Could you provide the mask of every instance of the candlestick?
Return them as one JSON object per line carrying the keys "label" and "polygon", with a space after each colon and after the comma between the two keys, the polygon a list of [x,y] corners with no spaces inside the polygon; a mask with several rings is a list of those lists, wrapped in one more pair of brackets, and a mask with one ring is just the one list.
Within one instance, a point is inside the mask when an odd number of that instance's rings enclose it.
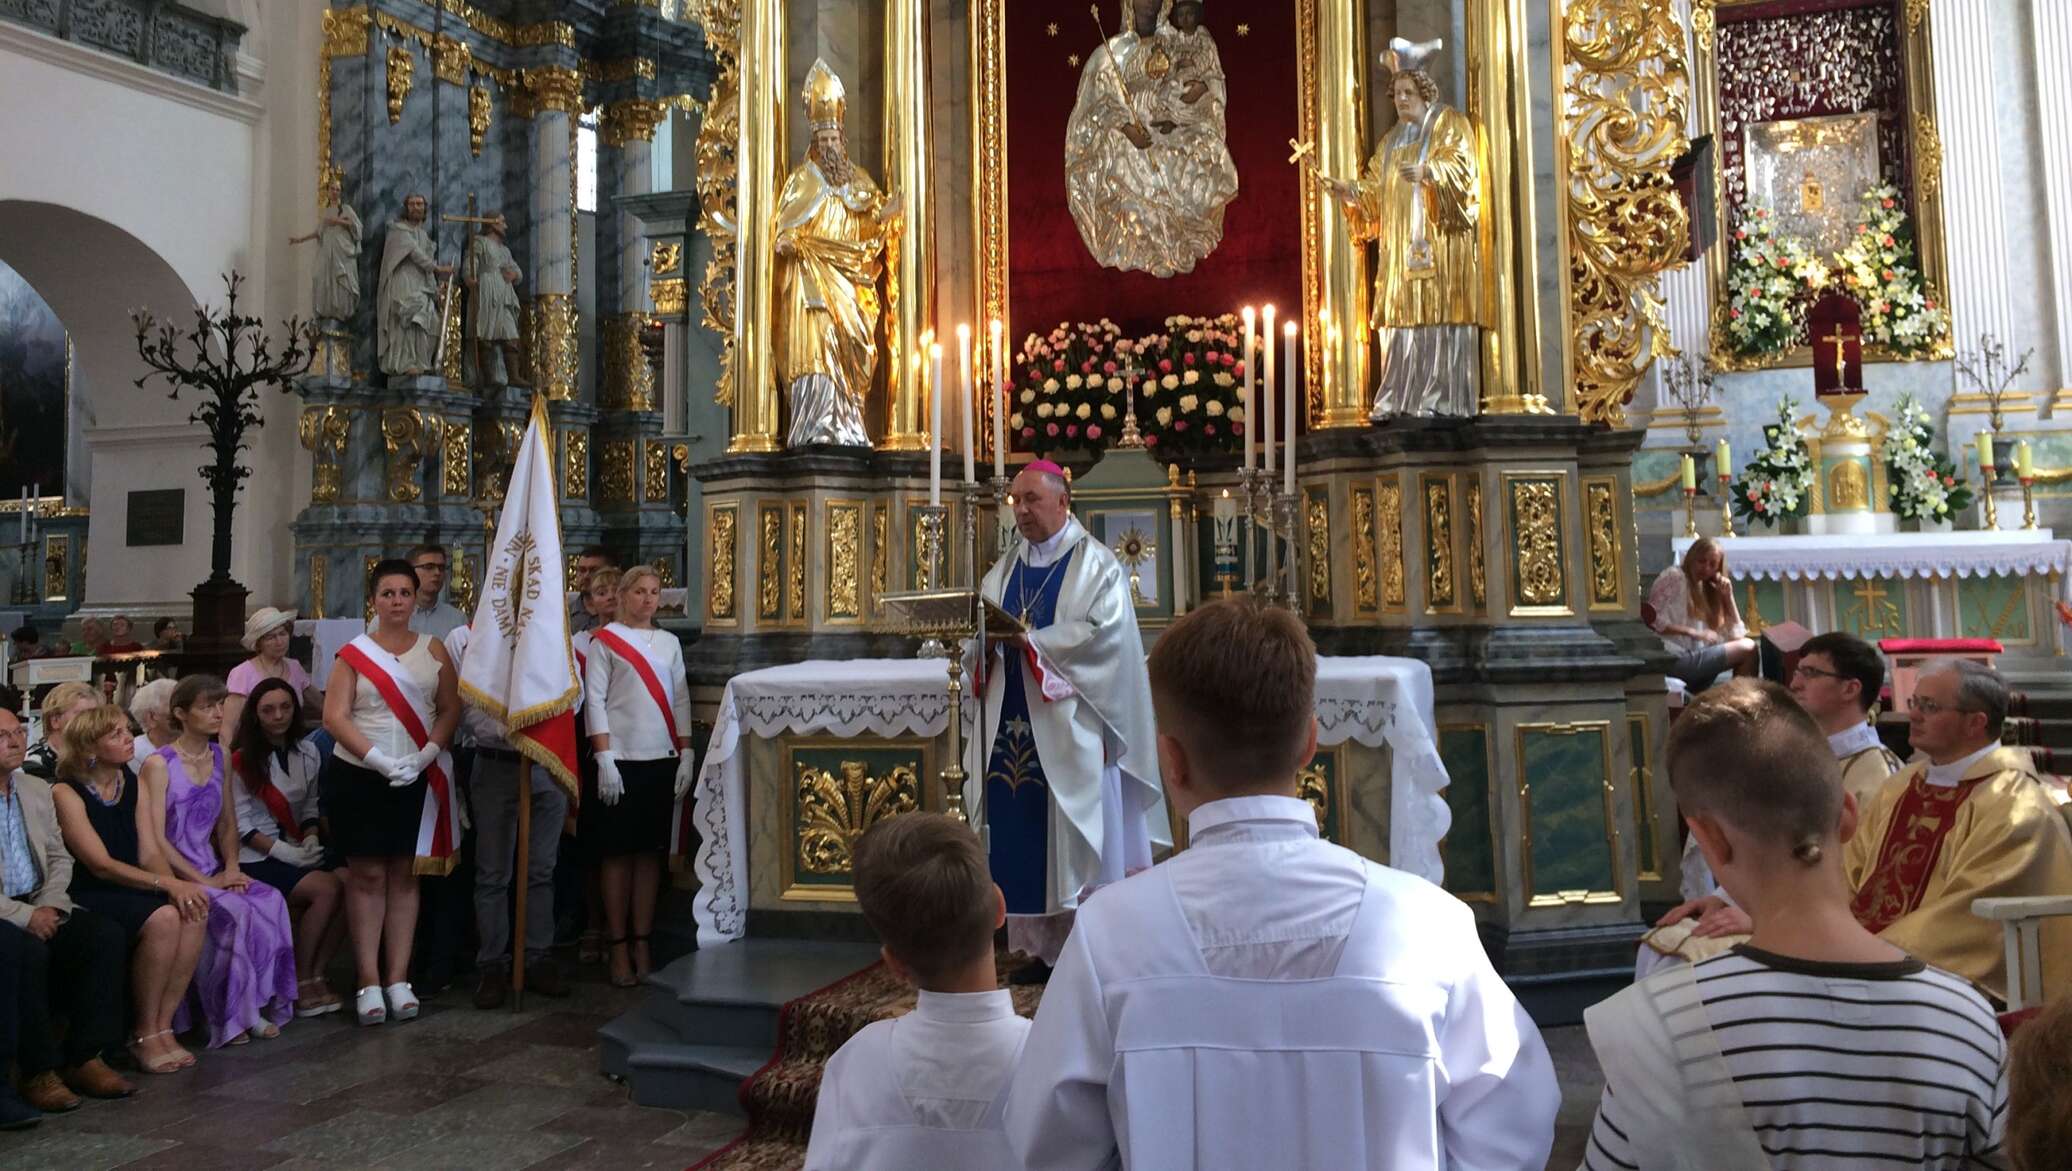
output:
{"label": "candlestick", "polygon": [[1269,478],[1276,468],[1274,402],[1275,404],[1275,349],[1274,345],[1276,309],[1269,303],[1262,310],[1265,343],[1263,347],[1265,367],[1261,386],[1259,415],[1261,423],[1262,464]]}
{"label": "candlestick", "polygon": [[991,349],[992,377],[990,381],[993,410],[993,476],[997,479],[1004,478],[1007,441],[1006,422],[1011,403],[1006,376],[1006,359],[1003,347],[1004,324],[999,318],[992,318],[989,324]]}
{"label": "candlestick", "polygon": [[1718,476],[1720,488],[1720,498],[1722,537],[1731,538],[1736,536],[1733,526],[1731,488],[1731,475],[1723,473]]}
{"label": "candlestick", "polygon": [[1255,309],[1247,304],[1242,310],[1244,348],[1242,352],[1244,378],[1241,402],[1245,413],[1243,424],[1244,436],[1244,468],[1250,470],[1256,466],[1256,442],[1257,414],[1254,408],[1255,366],[1256,358],[1254,352],[1255,330]]}
{"label": "candlestick", "polygon": [[[1695,486],[1687,480],[1683,490],[1686,506],[1686,523],[1684,535],[1694,539],[1700,535],[1695,521],[1695,505],[1696,491]],[[1685,456],[1687,470],[1689,466],[1689,457]]]}
{"label": "candlestick", "polygon": [[1984,453],[1980,463],[1980,485],[1979,492],[1985,529],[1992,531],[1998,529],[1997,507],[1993,495],[1992,485],[1995,478],[1995,470],[1993,466],[1989,433],[1981,431],[1979,435],[1979,445]]}
{"label": "candlestick", "polygon": [[1292,497],[1295,491],[1296,475],[1296,444],[1298,425],[1297,407],[1300,400],[1300,365],[1297,360],[1297,341],[1298,331],[1295,322],[1289,321],[1283,325],[1283,362],[1286,368],[1286,384],[1282,397],[1284,416],[1283,439],[1285,450],[1283,462],[1283,493]]}
{"label": "candlestick", "polygon": [[931,369],[929,385],[930,407],[930,507],[939,506],[941,502],[941,469],[943,444],[942,421],[942,397],[940,389],[942,360],[942,346],[931,341],[927,348]]}
{"label": "candlestick", "polygon": [[28,490],[25,485],[21,490],[19,517],[20,528],[19,535],[19,542],[26,545],[28,536]]}
{"label": "candlestick", "polygon": [[1680,477],[1680,483],[1682,490],[1688,493],[1696,492],[1696,482],[1695,465],[1693,457],[1687,453],[1681,456]]}

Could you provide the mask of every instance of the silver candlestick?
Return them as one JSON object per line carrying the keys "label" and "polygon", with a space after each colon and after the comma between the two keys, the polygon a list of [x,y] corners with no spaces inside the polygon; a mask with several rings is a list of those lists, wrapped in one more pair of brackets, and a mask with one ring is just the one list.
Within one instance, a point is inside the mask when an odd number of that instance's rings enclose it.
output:
{"label": "silver candlestick", "polygon": [[1299,612],[1303,606],[1299,588],[1301,580],[1298,568],[1301,544],[1297,530],[1299,494],[1293,493],[1272,493],[1277,528],[1286,542],[1286,554],[1282,561],[1286,579],[1280,590],[1279,600],[1288,608]]}

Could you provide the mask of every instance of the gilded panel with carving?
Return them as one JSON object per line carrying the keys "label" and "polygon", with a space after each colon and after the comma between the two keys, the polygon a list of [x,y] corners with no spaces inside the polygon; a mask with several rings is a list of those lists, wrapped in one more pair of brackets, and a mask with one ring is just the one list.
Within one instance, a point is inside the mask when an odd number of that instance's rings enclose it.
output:
{"label": "gilded panel with carving", "polygon": [[1332,589],[1329,490],[1321,487],[1307,491],[1305,498],[1305,518],[1307,545],[1306,570],[1308,609],[1311,614],[1330,615],[1333,607]]}
{"label": "gilded panel with carving", "polygon": [[861,555],[863,504],[859,501],[830,501],[827,508],[826,589],[825,613],[829,623],[847,623],[861,620],[862,613],[862,570]]}
{"label": "gilded panel with carving", "polygon": [[1506,473],[1511,551],[1512,614],[1568,614],[1561,511],[1562,479],[1558,474],[1540,475]]}
{"label": "gilded panel with carving", "polygon": [[757,618],[764,621],[780,621],[783,615],[783,532],[785,508],[782,504],[763,504],[758,513],[757,568]]}
{"label": "gilded panel with carving", "polygon": [[1357,485],[1350,489],[1349,497],[1352,522],[1353,609],[1355,617],[1373,616],[1379,612],[1379,583],[1376,563],[1375,494],[1372,487]]}
{"label": "gilded panel with carving", "polygon": [[738,506],[728,505],[709,508],[707,517],[708,569],[706,586],[708,618],[715,622],[732,624],[736,619],[736,535]]}
{"label": "gilded panel with carving", "polygon": [[1624,554],[1619,538],[1616,477],[1584,477],[1584,519],[1586,542],[1586,564],[1589,587],[1589,608],[1594,611],[1617,611],[1625,609],[1622,566]]}
{"label": "gilded panel with carving", "polygon": [[791,505],[786,564],[786,614],[789,621],[803,624],[808,618],[806,603],[807,562],[808,506],[802,502]]}
{"label": "gilded panel with carving", "polygon": [[1452,478],[1446,475],[1426,475],[1421,478],[1427,548],[1425,561],[1426,575],[1426,612],[1460,610],[1457,580],[1452,513]]}
{"label": "gilded panel with carving", "polygon": [[1402,518],[1403,506],[1401,482],[1395,475],[1387,475],[1378,482],[1376,499],[1378,543],[1380,552],[1383,606],[1388,610],[1400,611],[1407,606],[1407,589]]}

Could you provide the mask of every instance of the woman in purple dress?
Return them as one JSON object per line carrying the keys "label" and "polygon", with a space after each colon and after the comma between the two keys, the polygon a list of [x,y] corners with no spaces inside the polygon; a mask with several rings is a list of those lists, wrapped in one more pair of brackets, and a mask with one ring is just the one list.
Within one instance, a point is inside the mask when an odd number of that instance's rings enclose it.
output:
{"label": "woman in purple dress", "polygon": [[[233,809],[225,794],[226,754],[214,741],[221,727],[225,685],[217,677],[201,675],[180,680],[170,702],[170,717],[178,736],[143,763],[140,779],[148,817],[165,848],[161,855],[175,876],[203,885],[211,899],[207,935],[195,977],[195,989],[209,1033],[208,1048],[244,1043],[252,1035],[271,1039],[293,1015],[297,989],[292,930],[286,902],[278,890],[244,876],[238,865],[238,835]],[[191,997],[174,1021],[183,1031],[190,1019]]]}

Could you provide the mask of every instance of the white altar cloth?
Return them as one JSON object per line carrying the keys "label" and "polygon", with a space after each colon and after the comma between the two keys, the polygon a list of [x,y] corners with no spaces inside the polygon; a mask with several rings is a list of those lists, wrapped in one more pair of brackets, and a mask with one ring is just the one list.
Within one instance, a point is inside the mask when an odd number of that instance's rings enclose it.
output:
{"label": "white altar cloth", "polygon": [[[803,662],[745,673],[729,681],[721,697],[709,748],[694,789],[694,820],[701,837],[693,865],[700,885],[693,906],[701,947],[740,938],[746,930],[749,880],[746,754],[741,735],[938,736],[948,727],[947,669],[943,660],[890,659]],[[1438,845],[1451,821],[1442,793],[1448,781],[1437,750],[1431,672],[1421,660],[1376,657],[1320,658],[1316,699],[1320,745],[1333,746],[1353,739],[1366,746],[1391,748],[1391,865],[1438,883],[1443,876]],[[967,686],[964,709],[968,728],[976,725],[978,707]],[[966,743],[974,759],[985,748],[973,734]]]}
{"label": "white altar cloth", "polygon": [[[2050,529],[1937,533],[1740,536],[1720,541],[1728,561],[1728,573],[1736,579],[1761,578],[1788,580],[1875,578],[1947,578],[2004,575],[2040,575],[2053,572],[2072,577],[2072,541],[2055,539]],[[1672,543],[1674,562],[1679,563],[1694,538],[1678,537]]]}

